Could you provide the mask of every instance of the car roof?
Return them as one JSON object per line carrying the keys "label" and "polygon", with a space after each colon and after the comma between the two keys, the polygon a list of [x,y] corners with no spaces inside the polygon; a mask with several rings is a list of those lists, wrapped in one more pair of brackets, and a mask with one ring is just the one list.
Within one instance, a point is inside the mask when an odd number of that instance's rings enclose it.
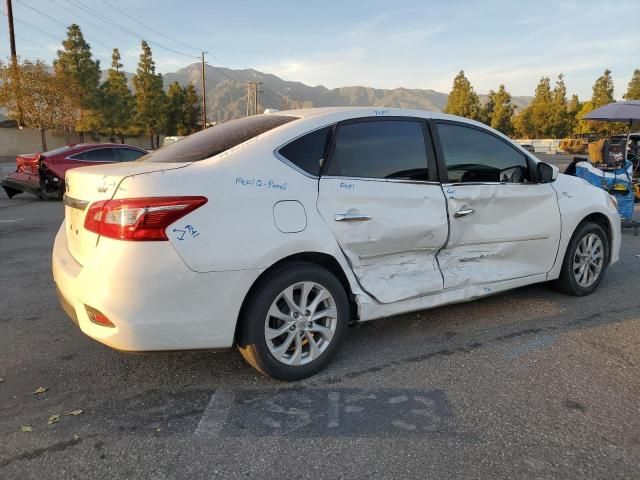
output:
{"label": "car roof", "polygon": [[126,144],[116,143],[84,143],[80,144],[76,144],[68,148],[73,149],[86,149],[97,148],[118,147],[133,148],[139,150],[145,150],[140,147],[135,146]]}
{"label": "car roof", "polygon": [[[302,120],[317,124],[328,124],[346,120],[367,117],[410,117],[428,119],[453,121],[467,124],[479,127],[483,129],[492,131],[494,134],[504,138],[512,142],[507,136],[485,124],[477,121],[466,118],[435,111],[425,110],[369,106],[371,107],[327,107],[289,110],[270,112],[265,115],[277,115],[298,117]],[[294,128],[297,122],[292,122],[281,127],[282,129]]]}
{"label": "car roof", "polygon": [[487,129],[487,125],[470,119],[435,111],[427,110],[368,106],[366,107],[325,107],[275,111],[267,113],[267,115],[277,115],[294,116],[302,119],[321,118],[326,117],[334,121],[347,120],[345,119],[377,116],[381,117],[390,116],[398,116],[415,117],[428,119],[447,120],[462,122],[481,126]]}

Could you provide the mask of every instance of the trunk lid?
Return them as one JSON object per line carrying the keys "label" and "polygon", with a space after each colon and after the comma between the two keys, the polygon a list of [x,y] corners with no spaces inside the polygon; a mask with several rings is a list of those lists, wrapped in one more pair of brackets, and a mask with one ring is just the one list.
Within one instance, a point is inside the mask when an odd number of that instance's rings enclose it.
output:
{"label": "trunk lid", "polygon": [[65,212],[65,226],[67,237],[67,245],[71,254],[82,266],[96,247],[99,235],[85,229],[84,222],[89,206],[95,202],[112,198],[123,179],[134,175],[145,174],[185,167],[190,164],[166,164],[162,165],[150,163],[129,162],[117,164],[101,165],[71,169],[67,171],[65,179],[65,194],[64,198]]}
{"label": "trunk lid", "polygon": [[38,174],[39,161],[43,154],[37,153],[33,154],[21,154],[16,157],[16,171],[20,173],[34,174]]}

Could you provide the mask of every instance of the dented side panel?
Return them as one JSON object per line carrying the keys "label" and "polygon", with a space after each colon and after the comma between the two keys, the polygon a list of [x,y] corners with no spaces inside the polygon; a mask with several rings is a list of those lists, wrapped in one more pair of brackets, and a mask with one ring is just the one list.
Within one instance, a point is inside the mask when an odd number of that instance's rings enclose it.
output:
{"label": "dented side panel", "polygon": [[[320,214],[335,236],[362,288],[381,303],[390,303],[443,290],[443,282],[436,258],[437,253],[445,244],[448,231],[445,200],[439,184],[352,179],[325,177],[320,180],[318,207]],[[336,220],[336,215],[355,215],[361,218],[352,220]]]}
{"label": "dented side panel", "polygon": [[[467,285],[488,283],[548,273],[556,262],[561,229],[560,215],[555,190],[548,184],[459,184],[444,186],[450,217],[450,235],[447,244],[438,257],[443,274],[445,288],[453,288]],[[464,212],[473,211],[457,218],[455,212]]]}

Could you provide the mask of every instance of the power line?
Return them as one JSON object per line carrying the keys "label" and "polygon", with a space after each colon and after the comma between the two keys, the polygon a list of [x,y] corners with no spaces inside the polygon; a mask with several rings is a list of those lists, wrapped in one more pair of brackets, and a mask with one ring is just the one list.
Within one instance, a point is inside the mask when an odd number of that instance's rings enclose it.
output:
{"label": "power line", "polygon": [[[83,10],[89,14],[107,23],[123,32],[132,36],[139,40],[141,40],[140,36],[136,33],[103,15],[95,10],[83,4],[77,0],[66,0],[74,6]],[[197,59],[194,55],[181,52],[154,41],[148,40],[149,45],[150,44],[179,55],[192,59]]]}
{"label": "power line", "polygon": [[[85,23],[98,30],[112,37],[113,33],[114,32],[110,32],[95,23],[89,21],[82,17],[78,17],[81,18],[83,23]],[[50,0],[55,6],[63,9],[69,13],[73,16],[77,16],[81,12],[71,10],[70,8],[55,0]],[[125,53],[124,53],[120,54],[128,58],[137,62],[139,60]],[[140,46],[136,45],[135,47],[131,44],[125,44],[125,47],[132,48],[137,48]]]}
{"label": "power line", "polygon": [[126,17],[153,32],[169,40],[188,48],[196,50],[200,50],[200,49],[169,36],[158,30],[144,23],[132,16],[126,13],[105,0],[102,0],[105,4],[117,11],[122,15]]}
{"label": "power line", "polygon": [[[67,29],[68,25],[49,15],[39,10],[32,7],[21,0],[17,0],[17,2],[31,10],[46,18],[55,23]],[[23,20],[19,19],[18,21],[27,25],[55,39],[61,43],[60,39],[39,28],[29,24]],[[91,43],[99,45],[108,50],[106,51],[111,51],[112,47],[103,43],[87,37],[87,38]],[[126,54],[123,55],[129,58],[134,61],[138,61],[139,60]]]}

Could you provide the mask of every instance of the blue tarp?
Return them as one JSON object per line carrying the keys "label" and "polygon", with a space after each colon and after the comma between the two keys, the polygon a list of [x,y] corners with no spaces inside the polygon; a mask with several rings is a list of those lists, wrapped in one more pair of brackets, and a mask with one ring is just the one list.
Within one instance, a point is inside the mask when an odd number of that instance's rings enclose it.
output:
{"label": "blue tarp", "polygon": [[608,171],[604,171],[596,168],[590,163],[585,161],[576,163],[576,176],[584,179],[593,185],[613,193],[614,192],[613,185],[622,185],[627,188],[628,194],[615,194],[618,204],[618,211],[622,219],[631,220],[633,216],[634,208],[634,193],[631,181],[633,166],[631,162],[627,161],[624,168]]}

